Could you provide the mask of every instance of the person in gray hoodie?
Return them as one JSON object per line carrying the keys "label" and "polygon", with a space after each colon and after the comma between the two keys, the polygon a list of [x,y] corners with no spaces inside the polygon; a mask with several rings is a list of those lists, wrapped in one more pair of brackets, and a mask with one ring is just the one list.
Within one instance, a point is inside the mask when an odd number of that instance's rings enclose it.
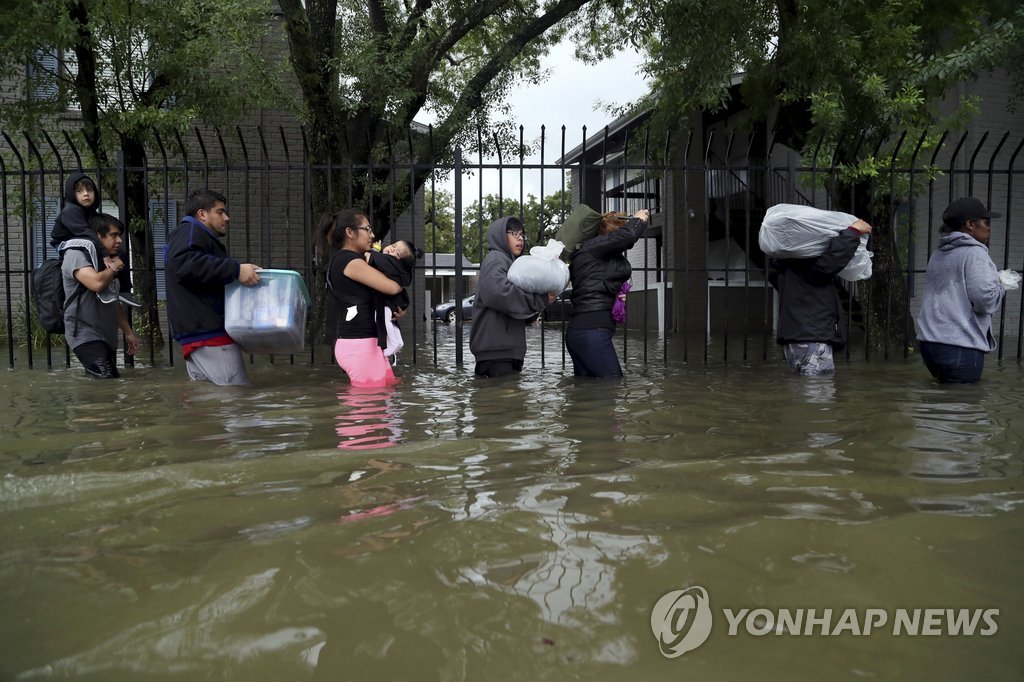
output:
{"label": "person in gray hoodie", "polygon": [[555,298],[556,294],[535,294],[527,292],[508,281],[507,272],[514,259],[522,254],[525,244],[524,225],[516,217],[503,217],[492,223],[487,230],[487,244],[489,251],[482,261],[473,308],[473,322],[470,338],[470,348],[476,360],[475,375],[486,377],[497,377],[521,371],[526,352],[526,321],[538,313]]}
{"label": "person in gray hoodie", "polygon": [[992,220],[1001,214],[989,211],[981,201],[973,197],[956,199],[943,213],[944,233],[938,247],[929,260],[922,308],[917,321],[919,350],[930,373],[941,383],[975,383],[980,380],[986,355],[997,347],[991,329],[992,317],[1002,303],[1005,292],[988,251]]}

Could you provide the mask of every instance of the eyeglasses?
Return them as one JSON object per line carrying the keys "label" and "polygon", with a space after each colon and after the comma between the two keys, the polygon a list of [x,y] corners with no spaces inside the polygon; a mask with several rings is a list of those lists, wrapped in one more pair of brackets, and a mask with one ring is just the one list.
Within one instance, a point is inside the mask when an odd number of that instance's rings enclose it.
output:
{"label": "eyeglasses", "polygon": [[509,234],[512,238],[517,239],[525,239],[525,234],[522,232],[509,232],[506,234]]}
{"label": "eyeglasses", "polygon": [[368,225],[363,225],[365,226],[360,226],[352,227],[351,229],[358,231],[363,230],[365,230],[372,233],[372,229],[373,228]]}

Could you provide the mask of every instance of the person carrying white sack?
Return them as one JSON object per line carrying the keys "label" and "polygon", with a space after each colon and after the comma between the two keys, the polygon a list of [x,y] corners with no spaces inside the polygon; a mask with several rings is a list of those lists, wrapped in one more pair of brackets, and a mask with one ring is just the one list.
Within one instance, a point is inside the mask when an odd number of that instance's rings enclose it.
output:
{"label": "person carrying white sack", "polygon": [[782,346],[786,363],[794,373],[804,376],[830,375],[835,369],[833,352],[844,347],[849,337],[839,294],[837,276],[846,269],[857,252],[864,236],[870,234],[872,227],[864,221],[849,215],[854,221],[825,242],[823,252],[816,256],[800,258],[774,258],[770,261],[769,280],[779,293],[779,317],[777,329],[777,342]]}
{"label": "person carrying white sack", "polygon": [[1006,286],[1001,279],[1006,276],[1008,283],[1015,279],[997,271],[988,250],[991,233],[991,220],[1002,215],[991,211],[977,197],[955,199],[942,214],[944,235],[928,262],[922,308],[917,320],[919,349],[928,370],[940,383],[975,383],[981,380],[986,355],[997,347],[992,331],[992,318],[1003,302]]}
{"label": "person carrying white sack", "polygon": [[475,375],[483,377],[496,377],[521,372],[526,352],[526,321],[541,311],[556,297],[557,293],[533,293],[526,291],[509,281],[508,272],[514,260],[522,254],[525,246],[525,235],[523,223],[515,217],[502,217],[489,226],[486,237],[489,251],[482,261],[473,308],[473,323],[470,336],[470,348],[476,360]]}

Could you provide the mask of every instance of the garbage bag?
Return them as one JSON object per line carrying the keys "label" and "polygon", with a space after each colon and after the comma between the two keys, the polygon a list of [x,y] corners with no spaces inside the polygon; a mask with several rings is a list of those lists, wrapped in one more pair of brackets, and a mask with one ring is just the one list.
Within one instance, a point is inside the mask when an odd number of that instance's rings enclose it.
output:
{"label": "garbage bag", "polygon": [[564,249],[564,244],[557,240],[550,240],[547,245],[531,247],[529,255],[519,257],[511,265],[507,274],[508,280],[519,288],[532,293],[559,293],[565,289],[569,280],[569,267],[558,258]]}
{"label": "garbage bag", "polygon": [[[856,216],[840,212],[824,210],[802,205],[778,204],[768,209],[759,232],[758,242],[762,251],[771,258],[812,258],[823,254],[832,238],[859,220]],[[867,249],[868,235],[862,235],[860,243],[851,261],[837,276],[848,281],[857,281],[870,278],[872,273],[871,254]]]}
{"label": "garbage bag", "polygon": [[596,235],[601,223],[602,215],[590,207],[584,204],[579,204],[566,219],[558,231],[556,239],[563,244],[566,257],[570,256],[579,248],[583,241]]}

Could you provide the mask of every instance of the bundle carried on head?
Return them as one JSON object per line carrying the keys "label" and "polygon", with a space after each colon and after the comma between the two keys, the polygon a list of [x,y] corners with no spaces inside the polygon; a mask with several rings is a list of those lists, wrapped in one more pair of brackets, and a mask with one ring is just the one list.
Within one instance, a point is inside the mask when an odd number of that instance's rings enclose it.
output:
{"label": "bundle carried on head", "polygon": [[[807,206],[788,204],[778,204],[768,209],[759,232],[758,242],[761,249],[768,257],[781,259],[792,258],[802,259],[820,256],[834,237],[857,222],[858,218],[850,214],[819,209]],[[855,254],[849,263],[837,276],[847,281],[857,281],[870,278],[872,271],[871,254],[867,249],[868,235],[864,234]]]}
{"label": "bundle carried on head", "polygon": [[564,245],[564,255],[569,258],[581,245],[584,241],[595,236],[601,226],[602,215],[590,207],[584,204],[579,204],[566,219],[558,231],[556,239]]}

